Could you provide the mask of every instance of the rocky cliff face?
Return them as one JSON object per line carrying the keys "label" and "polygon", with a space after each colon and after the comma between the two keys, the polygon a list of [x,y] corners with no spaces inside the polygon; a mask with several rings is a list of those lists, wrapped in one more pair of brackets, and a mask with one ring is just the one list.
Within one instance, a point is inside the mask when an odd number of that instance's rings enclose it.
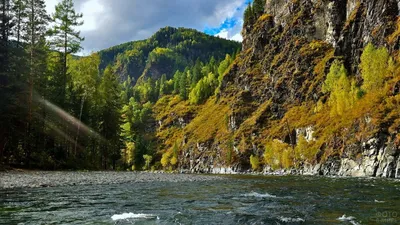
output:
{"label": "rocky cliff face", "polygon": [[[342,60],[349,73],[359,86],[362,82],[359,66],[361,55],[365,46],[369,43],[387,48],[392,56],[397,56],[399,48],[398,21],[400,6],[400,0],[267,0],[265,12],[257,21],[244,27],[242,33],[244,37],[242,52],[231,67],[230,71],[223,79],[220,95],[210,101],[206,107],[214,107],[225,112],[225,116],[215,113],[223,125],[216,123],[210,135],[205,138],[199,138],[201,132],[210,132],[205,120],[201,123],[195,118],[201,118],[206,115],[203,109],[195,112],[181,131],[184,138],[179,139],[182,150],[180,156],[180,168],[196,172],[206,172],[227,173],[245,171],[250,168],[249,156],[254,154],[262,158],[266,147],[265,140],[274,139],[278,143],[296,150],[303,139],[308,144],[306,149],[313,149],[311,158],[306,158],[304,153],[293,162],[293,169],[279,169],[264,162],[264,172],[283,171],[304,174],[355,176],[400,177],[400,152],[397,140],[399,127],[393,125],[395,119],[383,122],[376,122],[385,112],[368,113],[366,109],[360,113],[361,117],[351,117],[338,119],[340,125],[332,125],[332,119],[322,113],[318,113],[320,105],[326,104],[328,97],[321,89],[331,64],[336,59]],[[399,93],[392,93],[394,98]]]}

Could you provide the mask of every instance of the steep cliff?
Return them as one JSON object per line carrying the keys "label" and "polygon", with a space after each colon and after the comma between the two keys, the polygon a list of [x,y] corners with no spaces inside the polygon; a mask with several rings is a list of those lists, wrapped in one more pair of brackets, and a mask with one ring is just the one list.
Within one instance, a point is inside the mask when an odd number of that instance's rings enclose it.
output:
{"label": "steep cliff", "polygon": [[[178,168],[199,172],[236,172],[250,169],[261,170],[261,164],[264,172],[281,171],[299,173],[352,176],[400,177],[400,139],[398,133],[400,128],[399,61],[400,22],[399,17],[400,0],[266,0],[265,13],[252,22],[246,23],[242,31],[243,37],[242,51],[223,78],[219,93],[203,105],[194,107],[184,102],[178,102],[173,98],[167,98],[157,103],[155,110],[158,122],[158,135],[160,142],[160,152],[170,151],[175,142],[179,145]],[[390,56],[383,68],[387,67],[382,85],[373,91],[365,91],[367,71],[362,69],[361,57],[368,47],[388,52]],[[343,69],[348,85],[343,86],[339,96],[328,90],[329,76],[336,64],[344,65]],[[366,58],[364,64],[368,66]]]}

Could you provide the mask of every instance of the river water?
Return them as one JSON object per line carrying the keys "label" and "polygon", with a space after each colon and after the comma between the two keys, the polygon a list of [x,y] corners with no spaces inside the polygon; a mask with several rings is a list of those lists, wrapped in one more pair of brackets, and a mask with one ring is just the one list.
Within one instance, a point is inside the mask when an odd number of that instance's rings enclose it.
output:
{"label": "river water", "polygon": [[223,180],[187,182],[154,182],[100,185],[54,187],[23,189],[0,190],[0,224],[135,224],[319,224],[400,224],[400,184],[399,180],[377,179],[313,177],[290,176],[277,177],[248,175],[246,176],[236,175],[234,176],[225,176]]}

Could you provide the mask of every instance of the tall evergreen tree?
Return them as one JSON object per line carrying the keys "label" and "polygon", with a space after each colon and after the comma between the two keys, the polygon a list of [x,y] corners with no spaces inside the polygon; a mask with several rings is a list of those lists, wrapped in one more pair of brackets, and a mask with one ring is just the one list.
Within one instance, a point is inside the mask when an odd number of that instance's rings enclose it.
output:
{"label": "tall evergreen tree", "polygon": [[32,110],[33,92],[36,78],[37,78],[45,74],[45,66],[47,55],[46,43],[45,36],[47,32],[47,25],[51,18],[47,14],[45,4],[43,0],[27,0],[25,7],[25,14],[28,15],[26,23],[23,24],[23,30],[27,31],[21,36],[26,45],[26,50],[29,56],[29,77],[28,81],[29,87],[29,99],[28,103],[29,109],[29,117],[32,117]]}
{"label": "tall evergreen tree", "polygon": [[[83,25],[83,21],[79,20],[84,16],[80,13],[75,12],[73,0],[62,0],[55,8],[56,11],[53,15],[53,20],[55,24],[52,30],[53,37],[51,42],[54,49],[62,53],[61,57],[62,71],[61,71],[63,79],[64,86],[60,93],[64,99],[66,94],[67,76],[67,59],[68,55],[78,52],[81,48],[80,42],[84,40],[80,35],[80,31],[76,31],[75,28],[79,26]],[[65,104],[65,98],[61,105]]]}
{"label": "tall evergreen tree", "polygon": [[120,155],[119,152],[121,148],[120,137],[121,114],[120,112],[122,105],[119,97],[120,95],[120,88],[118,78],[113,72],[111,68],[107,67],[104,72],[101,83],[99,88],[101,98],[100,109],[101,113],[100,114],[101,121],[99,125],[100,125],[100,133],[105,140],[104,141],[101,152],[101,164],[103,169],[107,169],[111,162],[115,170],[115,165],[116,161]]}
{"label": "tall evergreen tree", "polygon": [[27,157],[26,159],[29,165],[32,150],[33,136],[36,135],[31,130],[33,125],[34,103],[34,99],[35,84],[46,74],[46,63],[47,55],[46,41],[47,25],[51,18],[47,15],[45,3],[43,0],[26,0],[24,8],[25,12],[21,14],[27,15],[26,21],[22,21],[22,28],[25,32],[21,36],[24,41],[28,60],[29,75],[28,76],[27,106],[28,106],[26,125],[26,132],[24,143],[24,147]]}

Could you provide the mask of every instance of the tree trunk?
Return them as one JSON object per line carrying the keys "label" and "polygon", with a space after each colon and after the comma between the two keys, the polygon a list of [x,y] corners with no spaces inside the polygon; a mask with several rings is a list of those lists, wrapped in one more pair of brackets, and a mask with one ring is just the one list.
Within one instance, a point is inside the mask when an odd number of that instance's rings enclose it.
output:
{"label": "tree trunk", "polygon": [[30,163],[30,157],[32,149],[30,148],[32,147],[30,142],[32,121],[33,107],[33,97],[34,79],[34,75],[35,71],[34,66],[34,57],[35,39],[34,18],[35,12],[34,5],[35,4],[31,3],[30,22],[31,22],[30,27],[30,41],[29,45],[30,57],[29,79],[28,84],[29,84],[28,93],[28,115],[26,127],[25,144],[25,149],[27,157],[26,160],[28,166]]}
{"label": "tree trunk", "polygon": [[5,149],[7,143],[7,139],[5,135],[5,131],[2,130],[0,133],[1,134],[0,139],[0,165],[5,164],[5,162],[3,162],[4,155]]}
{"label": "tree trunk", "polygon": [[17,11],[18,16],[17,25],[17,45],[19,48],[20,43],[21,23],[21,3],[19,3]]}
{"label": "tree trunk", "polygon": [[81,100],[81,104],[80,109],[78,125],[76,138],[75,139],[74,155],[76,158],[77,146],[78,140],[80,132],[81,124],[83,122],[81,122],[83,110],[84,104],[86,97],[86,95],[84,95]]}

